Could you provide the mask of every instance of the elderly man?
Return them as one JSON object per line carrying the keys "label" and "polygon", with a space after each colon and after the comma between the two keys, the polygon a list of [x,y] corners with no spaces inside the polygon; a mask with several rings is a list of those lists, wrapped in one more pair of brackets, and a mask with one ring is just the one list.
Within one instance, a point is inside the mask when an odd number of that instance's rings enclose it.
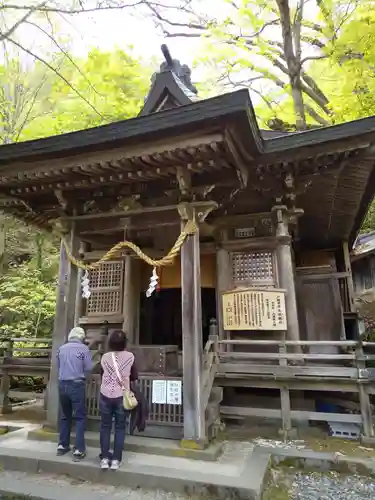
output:
{"label": "elderly man", "polygon": [[60,420],[60,433],[59,444],[57,450],[57,455],[63,455],[70,451],[70,440],[73,418],[75,421],[75,445],[72,458],[76,461],[82,460],[86,456],[85,437],[86,410],[85,407],[85,395],[86,375],[92,371],[92,362],[90,350],[84,343],[85,337],[85,331],[81,327],[76,327],[71,330],[68,337],[68,342],[63,345],[58,349],[57,356],[57,361],[59,384],[59,394],[61,415]]}

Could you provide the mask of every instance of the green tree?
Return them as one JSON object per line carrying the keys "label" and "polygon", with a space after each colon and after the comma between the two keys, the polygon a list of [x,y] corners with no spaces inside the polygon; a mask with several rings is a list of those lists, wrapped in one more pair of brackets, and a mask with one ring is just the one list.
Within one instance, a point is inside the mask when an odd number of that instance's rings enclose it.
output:
{"label": "green tree", "polygon": [[77,60],[74,65],[66,62],[61,71],[79,93],[85,96],[85,101],[62,80],[56,76],[48,97],[40,106],[52,112],[41,112],[29,127],[25,128],[19,139],[23,140],[59,134],[76,130],[84,129],[136,116],[142,105],[143,99],[147,91],[151,70],[130,54],[118,49],[112,52],[91,51],[85,60]]}
{"label": "green tree", "polygon": [[35,118],[45,111],[40,105],[48,95],[51,89],[50,85],[51,81],[45,67],[38,64],[29,68],[21,62],[21,58],[17,57],[10,58],[7,53],[4,53],[4,62],[0,66],[0,143],[5,144],[19,141],[24,129],[30,127]]}
{"label": "green tree", "polygon": [[47,337],[51,335],[55,310],[55,294],[56,286],[53,280],[46,281],[40,271],[31,267],[26,263],[8,270],[7,274],[0,278],[0,336],[5,337]]}
{"label": "green tree", "polygon": [[[118,120],[135,116],[140,109],[149,84],[150,70],[129,54],[120,50],[103,53],[94,49],[85,60],[75,61],[64,58],[60,71],[76,86],[78,93],[59,76],[49,74],[42,85],[37,84],[39,75],[46,71],[40,64],[33,65],[29,73],[24,72],[18,60],[13,60],[0,68],[0,88],[7,90],[0,93],[0,112],[2,109],[2,142],[32,139],[91,127]],[[23,223],[4,213],[0,221],[0,334],[18,337],[49,335],[52,330],[55,307],[56,276],[58,267],[58,240],[53,236]],[[38,90],[30,103],[33,88]],[[19,90],[10,92],[9,88]],[[26,96],[20,99],[21,94]],[[12,116],[19,117],[13,120]],[[81,99],[80,94],[86,98]]]}
{"label": "green tree", "polygon": [[[312,63],[309,69],[309,74],[314,80],[319,82],[320,87],[329,100],[328,106],[331,114],[331,123],[340,123],[365,117],[375,115],[375,4],[362,8],[358,8],[342,26],[329,50],[329,57]],[[279,126],[287,130],[295,130],[294,122],[293,105],[291,97],[282,92],[271,92],[265,95],[266,105],[263,101],[257,108],[257,114],[262,125],[271,124],[272,128]]]}
{"label": "green tree", "polygon": [[323,87],[319,71],[311,72],[311,68],[318,68],[318,62],[331,61],[341,63],[353,53],[353,47],[349,50],[344,39],[346,31],[351,32],[353,28],[346,27],[358,19],[357,10],[374,12],[375,4],[373,0],[327,0],[222,0],[213,14],[206,2],[186,2],[184,6],[177,0],[173,7],[150,7],[156,19],[167,37],[203,37],[209,50],[199,59],[212,68],[219,67],[221,72],[220,81],[236,87],[246,87],[258,95],[268,109],[263,115],[277,117],[280,123],[279,110],[284,108],[293,113],[288,122],[294,129],[302,130],[312,126],[328,125],[335,121],[331,103],[331,97]]}

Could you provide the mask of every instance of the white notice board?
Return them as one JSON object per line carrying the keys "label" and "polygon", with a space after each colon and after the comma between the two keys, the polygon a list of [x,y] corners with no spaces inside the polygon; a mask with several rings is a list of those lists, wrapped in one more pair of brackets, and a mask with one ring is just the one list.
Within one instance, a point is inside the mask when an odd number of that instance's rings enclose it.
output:
{"label": "white notice board", "polygon": [[152,403],[157,404],[166,404],[167,400],[167,385],[166,380],[153,380],[152,383]]}
{"label": "white notice board", "polygon": [[176,405],[181,405],[182,403],[182,384],[181,380],[168,380],[167,383],[167,404]]}

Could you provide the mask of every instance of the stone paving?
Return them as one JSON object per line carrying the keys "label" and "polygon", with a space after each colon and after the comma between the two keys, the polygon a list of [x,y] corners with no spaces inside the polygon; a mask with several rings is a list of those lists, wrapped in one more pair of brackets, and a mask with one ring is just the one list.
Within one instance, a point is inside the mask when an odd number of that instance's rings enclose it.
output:
{"label": "stone paving", "polygon": [[[177,469],[193,472],[201,473],[203,468],[205,473],[226,476],[236,476],[242,473],[246,464],[246,457],[253,452],[254,446],[252,443],[229,442],[223,444],[223,451],[219,458],[216,462],[210,462],[173,457],[148,454],[142,453],[124,452],[124,464],[136,467],[145,466],[158,467],[162,466],[166,468]],[[56,443],[27,440],[27,435],[24,431],[15,433],[10,433],[7,438],[1,440],[1,445],[2,451],[7,448],[13,451],[27,449],[28,452],[35,452],[35,454],[44,453],[56,460]],[[98,455],[99,457],[99,450],[92,448],[88,448],[85,462],[99,466]],[[71,461],[70,455],[59,457],[59,460],[63,463]]]}
{"label": "stone paving", "polygon": [[[82,500],[82,494],[76,497],[77,490],[68,493],[67,488],[74,478],[80,487],[90,489],[90,500],[100,500],[108,495],[122,497],[133,500],[158,500],[194,498],[220,498],[224,500],[258,498],[269,461],[269,454],[259,456],[252,442],[227,442],[223,444],[222,452],[216,461],[212,461],[131,451],[124,449],[123,463],[117,472],[101,471],[99,467],[99,448],[87,447],[87,458],[81,463],[74,463],[71,456],[56,457],[56,443],[26,439],[28,432],[38,427],[34,423],[23,427],[0,438],[0,465],[4,470],[0,475],[0,491],[12,491],[17,494],[26,494],[31,491],[34,497],[56,500],[75,499]],[[51,490],[43,496],[39,494],[41,485],[55,484],[57,479],[62,488]],[[22,480],[25,485],[24,489],[20,490]],[[100,484],[95,491],[95,483]],[[12,490],[12,485],[18,487]]]}
{"label": "stone paving", "polygon": [[[192,478],[205,482],[203,478],[215,479],[220,489],[224,483],[248,485],[243,479],[261,475],[257,467],[259,460],[259,451],[263,456],[276,455],[282,458],[295,456],[308,458],[319,454],[318,460],[327,460],[329,453],[315,453],[302,441],[285,442],[258,438],[251,441],[226,441],[223,445],[222,452],[217,461],[193,460],[181,457],[160,455],[148,453],[125,451],[124,456],[123,472],[128,475],[117,485],[111,482],[110,474],[104,483],[94,484],[96,480],[102,481],[104,476],[96,476],[99,469],[98,448],[88,448],[88,458],[81,464],[72,464],[71,457],[55,457],[56,444],[51,442],[27,440],[27,432],[39,428],[38,424],[27,424],[19,430],[0,437],[0,454],[7,470],[6,462],[11,456],[32,457],[43,462],[54,462],[57,467],[37,469],[43,473],[35,474],[36,470],[29,470],[29,473],[6,470],[0,472],[0,491],[12,491],[12,485],[18,484],[17,494],[26,494],[32,490],[34,495],[41,499],[64,500],[79,500],[90,497],[90,500],[103,500],[109,496],[119,500],[179,500],[196,499],[195,489],[185,494],[186,489],[176,489],[175,492],[162,491],[163,485],[160,481],[145,487],[141,481],[132,486],[129,482],[129,477],[137,471],[142,470],[153,474],[160,479],[160,475],[178,478],[183,482]],[[351,475],[346,476],[331,472],[317,473],[295,473],[295,469],[291,468],[290,472],[283,476],[283,469],[277,467],[273,469],[276,474],[276,485],[284,484],[282,496],[271,495],[273,500],[375,500],[375,479]],[[371,465],[374,461],[374,455],[356,458]],[[337,452],[334,457],[334,462],[345,460],[345,454]],[[74,467],[87,469],[86,475],[74,474]],[[353,444],[357,451],[368,453],[372,450]],[[66,468],[64,464],[71,466],[66,469],[70,477],[59,474],[60,470]],[[201,498],[209,500],[213,497],[208,489]],[[6,425],[16,428],[19,423],[8,421]],[[221,498],[229,500],[233,497],[224,494]],[[368,470],[375,470],[375,466]]]}
{"label": "stone paving", "polygon": [[[110,498],[114,500],[185,500],[189,499],[193,500],[191,496],[187,495],[167,492],[159,490],[152,491],[141,489],[136,490],[124,487],[118,487],[79,481],[70,479],[55,475],[48,475],[42,474],[34,475],[21,472],[5,471],[0,473],[0,486],[3,490],[8,485],[10,492],[14,485],[24,490],[25,494],[33,492],[33,495],[44,495],[39,498],[44,497],[65,500],[79,500],[91,498],[89,500],[107,500]],[[15,500],[19,497],[12,497]]]}
{"label": "stone paving", "polygon": [[357,476],[344,476],[336,473],[322,474],[317,473],[307,474],[296,474],[290,494],[291,500],[375,500],[375,480],[370,478]]}

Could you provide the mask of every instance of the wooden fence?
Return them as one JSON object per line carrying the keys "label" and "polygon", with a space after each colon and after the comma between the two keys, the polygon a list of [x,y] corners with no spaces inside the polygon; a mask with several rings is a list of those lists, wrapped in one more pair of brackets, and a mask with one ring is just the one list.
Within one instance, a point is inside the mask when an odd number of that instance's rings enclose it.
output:
{"label": "wooden fence", "polygon": [[10,400],[12,398],[23,401],[44,398],[44,389],[42,393],[34,391],[26,391],[10,390],[10,382],[11,376],[18,376],[43,377],[46,383],[48,379],[49,375],[51,359],[51,349],[52,339],[38,338],[11,338],[9,339],[0,339],[0,373],[1,377],[0,390],[0,412],[5,413],[10,412],[12,407]]}
{"label": "wooden fence", "polygon": [[[180,380],[182,383],[182,377],[171,377],[151,375],[140,375],[138,383],[139,385],[139,389],[148,402],[149,404],[149,417],[148,424],[162,425],[183,426],[183,416],[182,405],[160,404],[152,403],[152,380]],[[99,400],[101,379],[101,375],[92,375],[87,382],[87,390],[86,394],[87,402],[87,414],[89,419],[99,419]]]}
{"label": "wooden fence", "polygon": [[[220,360],[216,383],[222,386],[276,389],[280,390],[280,409],[256,408],[228,406],[221,406],[222,416],[234,418],[252,417],[281,419],[285,436],[291,432],[293,420],[337,422],[355,423],[361,425],[363,433],[366,437],[374,437],[374,433],[370,395],[375,394],[375,369],[371,367],[375,360],[375,355],[368,350],[375,352],[375,343],[347,341],[327,341],[313,342],[309,341],[261,340],[216,340],[217,352]],[[292,390],[356,393],[359,399],[359,413],[355,414],[292,410],[291,405],[290,394]],[[322,346],[332,346],[338,354],[315,353]],[[236,345],[249,351],[235,352]],[[229,344],[232,350],[225,352]],[[275,352],[269,352],[273,348]]]}
{"label": "wooden fence", "polygon": [[[28,338],[16,338],[0,339],[0,373],[1,377],[0,390],[0,412],[5,413],[11,411],[11,406],[10,399],[16,399],[21,401],[45,399],[45,387],[49,379],[51,362],[52,346],[52,339],[40,338]],[[42,389],[42,392],[24,390],[10,389],[10,376],[31,377],[43,377],[44,381]],[[100,347],[96,345],[89,346],[91,350],[94,365],[100,362]]]}

